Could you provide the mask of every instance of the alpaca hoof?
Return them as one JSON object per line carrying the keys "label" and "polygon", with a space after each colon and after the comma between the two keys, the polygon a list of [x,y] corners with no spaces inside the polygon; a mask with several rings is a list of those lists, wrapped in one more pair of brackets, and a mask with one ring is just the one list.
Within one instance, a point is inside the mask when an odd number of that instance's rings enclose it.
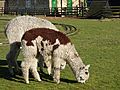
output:
{"label": "alpaca hoof", "polygon": [[38,78],[38,82],[41,82],[43,80],[39,79]]}
{"label": "alpaca hoof", "polygon": [[60,82],[60,80],[54,79],[54,83],[55,81],[58,85]]}
{"label": "alpaca hoof", "polygon": [[29,81],[26,81],[26,84],[29,84]]}

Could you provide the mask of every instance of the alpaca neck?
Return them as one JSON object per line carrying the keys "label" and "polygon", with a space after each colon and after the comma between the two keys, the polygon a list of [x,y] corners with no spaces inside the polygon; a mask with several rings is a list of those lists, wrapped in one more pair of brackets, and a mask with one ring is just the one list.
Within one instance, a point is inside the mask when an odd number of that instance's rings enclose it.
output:
{"label": "alpaca neck", "polygon": [[76,78],[78,77],[80,71],[80,67],[84,67],[85,66],[83,62],[82,61],[82,60],[79,56],[79,55],[76,50],[74,46],[75,45],[69,44],[67,46],[67,52],[68,52],[66,56],[67,56],[67,62],[72,70]]}
{"label": "alpaca neck", "polygon": [[68,63],[74,74],[76,77],[78,75],[80,71],[80,67],[84,67],[85,66],[82,61],[80,57],[76,57],[78,58],[70,59],[69,59]]}

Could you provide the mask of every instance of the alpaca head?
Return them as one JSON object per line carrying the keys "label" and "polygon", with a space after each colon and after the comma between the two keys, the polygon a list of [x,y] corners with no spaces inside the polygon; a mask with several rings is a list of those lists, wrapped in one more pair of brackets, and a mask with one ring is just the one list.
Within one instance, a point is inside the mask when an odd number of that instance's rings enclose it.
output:
{"label": "alpaca head", "polygon": [[85,83],[86,79],[87,81],[89,77],[89,71],[88,70],[90,66],[91,65],[87,65],[83,67],[80,67],[80,70],[77,76],[77,81],[81,83]]}

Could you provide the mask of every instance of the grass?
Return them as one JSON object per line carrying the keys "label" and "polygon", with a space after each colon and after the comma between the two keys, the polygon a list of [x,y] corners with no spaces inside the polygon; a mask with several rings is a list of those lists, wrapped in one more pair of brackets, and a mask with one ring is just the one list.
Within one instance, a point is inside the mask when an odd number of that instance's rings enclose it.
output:
{"label": "grass", "polygon": [[[0,89],[3,90],[10,90],[8,89],[15,90],[64,90],[120,90],[120,41],[120,20],[118,19],[113,19],[104,21],[96,20],[78,19],[64,18],[45,18],[52,22],[57,23],[63,23],[73,25],[80,31],[74,35],[70,36],[69,36],[71,40],[74,44],[82,59],[85,64],[91,64],[90,71],[90,77],[88,81],[84,84],[77,83],[72,72],[68,66],[61,73],[61,82],[58,86],[57,84],[53,82],[52,78],[46,74],[47,75],[40,75],[43,80],[42,82],[36,82],[31,76],[30,80],[30,84],[29,85],[25,84],[23,79],[22,76],[18,76],[15,78],[9,78],[7,64],[6,65],[5,54],[6,56],[8,49],[9,51],[9,46],[7,45],[0,45]],[[2,16],[4,17],[0,17],[0,32],[5,30],[3,28],[8,21],[14,17],[12,16]],[[3,33],[0,33],[0,42],[4,42],[6,38],[5,37]],[[21,60],[23,55],[19,55],[19,60]]]}

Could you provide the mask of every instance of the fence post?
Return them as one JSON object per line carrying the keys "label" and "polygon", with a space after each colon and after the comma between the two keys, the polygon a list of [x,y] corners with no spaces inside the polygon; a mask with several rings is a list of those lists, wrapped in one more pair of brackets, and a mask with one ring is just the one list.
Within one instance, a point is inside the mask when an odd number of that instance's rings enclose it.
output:
{"label": "fence post", "polygon": [[82,17],[84,16],[84,6],[82,1],[81,4],[81,5]]}
{"label": "fence post", "polygon": [[120,17],[120,7],[119,9],[119,19]]}

